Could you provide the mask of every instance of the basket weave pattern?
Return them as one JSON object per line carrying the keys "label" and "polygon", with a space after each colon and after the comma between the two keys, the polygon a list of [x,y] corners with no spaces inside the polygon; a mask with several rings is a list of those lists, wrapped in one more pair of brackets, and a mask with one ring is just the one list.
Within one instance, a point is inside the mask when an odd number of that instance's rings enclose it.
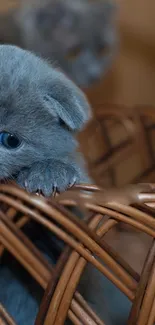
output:
{"label": "basket weave pattern", "polygon": [[[154,217],[155,195],[153,190],[154,186],[139,186],[128,189],[125,194],[119,195],[116,202],[114,201],[115,193],[100,191],[95,187],[84,186],[80,188],[90,192],[88,198],[78,187],[74,190],[66,192],[65,195],[61,195],[56,199],[46,200],[40,197],[30,195],[19,189],[13,186],[1,185],[0,190],[0,195],[1,201],[7,205],[7,212],[0,211],[0,228],[1,254],[4,246],[7,249],[17,258],[45,290],[45,294],[36,321],[36,325],[40,325],[63,324],[67,316],[72,320],[73,324],[79,325],[80,323],[102,325],[104,324],[90,308],[76,289],[78,282],[87,262],[91,263],[114,283],[133,303],[128,324],[150,325],[154,323],[155,317],[155,244],[153,240],[144,265],[143,270],[141,275],[137,274],[112,248],[108,246],[104,239],[104,235],[113,227],[121,221],[131,225],[155,238],[155,221]],[[55,268],[52,267],[22,232],[22,226],[32,218],[53,232],[66,243],[66,248],[59,259]],[[74,206],[79,204],[79,199],[82,203],[82,207],[90,212],[84,222],[80,221],[63,207],[68,206]],[[21,216],[15,223],[17,212],[21,211]],[[54,224],[55,219],[58,223],[58,227]],[[108,216],[108,219],[104,220],[104,215]],[[14,324],[7,320],[8,324]]]}
{"label": "basket weave pattern", "polygon": [[[94,313],[77,289],[79,281],[87,263],[91,263],[102,273],[133,302],[128,321],[128,325],[153,325],[155,321],[155,244],[154,240],[155,234],[155,185],[151,183],[107,190],[107,186],[127,184],[124,175],[120,181],[118,169],[119,164],[128,159],[133,154],[139,156],[134,178],[131,174],[131,181],[154,182],[154,144],[151,135],[154,129],[155,112],[152,108],[139,108],[135,111],[122,108],[108,107],[96,116],[79,136],[79,140],[87,161],[90,174],[99,187],[87,185],[78,186],[53,198],[48,199],[35,195],[31,195],[13,185],[0,185],[0,199],[1,203],[0,216],[0,255],[6,249],[19,261],[44,290],[44,296],[34,325],[63,325],[67,317],[76,325],[104,325],[103,321]],[[141,274],[137,273],[105,240],[104,236],[122,222],[150,236],[152,240]],[[51,265],[42,254],[26,236],[22,230],[23,226],[31,221],[34,220],[49,230],[66,243],[65,248],[55,266]],[[0,325],[16,325],[1,305],[0,308]],[[67,208],[77,206],[85,216],[84,220],[80,220]],[[117,131],[117,140],[113,132],[115,127]]]}
{"label": "basket weave pattern", "polygon": [[113,186],[120,186],[132,183],[143,182],[155,182],[155,138],[154,134],[155,126],[155,107],[151,107],[139,106],[134,108],[111,105],[105,105],[105,107],[98,108],[96,115],[88,124],[84,130],[79,135],[79,139],[81,150],[85,156],[90,174],[97,185],[102,187]]}

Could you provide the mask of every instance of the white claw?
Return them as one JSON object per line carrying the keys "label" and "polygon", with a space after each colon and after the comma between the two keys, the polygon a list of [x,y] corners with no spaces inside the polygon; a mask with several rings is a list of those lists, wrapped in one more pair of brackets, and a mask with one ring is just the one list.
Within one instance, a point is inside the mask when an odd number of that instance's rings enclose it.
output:
{"label": "white claw", "polygon": [[69,185],[69,187],[73,187],[75,184],[77,179],[76,176],[74,176],[72,181]]}
{"label": "white claw", "polygon": [[27,189],[28,185],[27,180],[25,180],[24,184],[26,189]]}

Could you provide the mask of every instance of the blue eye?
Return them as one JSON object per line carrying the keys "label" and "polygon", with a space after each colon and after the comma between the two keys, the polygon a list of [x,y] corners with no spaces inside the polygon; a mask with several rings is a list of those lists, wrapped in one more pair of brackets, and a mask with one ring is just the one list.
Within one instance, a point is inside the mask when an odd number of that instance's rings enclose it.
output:
{"label": "blue eye", "polygon": [[6,132],[1,132],[0,135],[0,144],[4,146],[5,148],[10,149],[17,149],[15,148],[19,147],[20,143],[21,143],[17,136],[14,135],[10,133]]}

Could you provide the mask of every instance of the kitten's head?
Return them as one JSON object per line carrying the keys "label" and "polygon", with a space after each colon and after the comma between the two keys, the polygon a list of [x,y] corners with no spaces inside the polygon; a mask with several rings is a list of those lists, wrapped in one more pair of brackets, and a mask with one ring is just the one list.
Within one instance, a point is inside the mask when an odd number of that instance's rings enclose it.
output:
{"label": "kitten's head", "polygon": [[67,78],[61,73],[45,62],[31,53],[14,46],[1,45],[0,48],[0,179],[10,176],[17,172],[23,167],[31,165],[32,163],[46,159],[64,157],[72,152],[75,148],[75,142],[73,134],[81,128],[90,115],[89,106],[85,97],[81,91]]}
{"label": "kitten's head", "polygon": [[54,58],[63,69],[65,71],[71,76],[76,83],[83,86],[82,78],[77,76],[78,74],[78,70],[82,70],[82,74],[87,74],[87,80],[83,85],[91,83],[100,76],[104,67],[103,56],[107,56],[107,52],[112,52],[116,44],[115,30],[113,22],[115,7],[109,0],[104,1],[102,0],[91,1],[93,0],[48,0],[39,2],[34,1],[34,5],[32,5],[32,0],[30,0],[26,5],[24,4],[21,11],[20,22],[21,27],[24,31],[24,37],[26,34],[26,40],[27,46],[45,57]]}

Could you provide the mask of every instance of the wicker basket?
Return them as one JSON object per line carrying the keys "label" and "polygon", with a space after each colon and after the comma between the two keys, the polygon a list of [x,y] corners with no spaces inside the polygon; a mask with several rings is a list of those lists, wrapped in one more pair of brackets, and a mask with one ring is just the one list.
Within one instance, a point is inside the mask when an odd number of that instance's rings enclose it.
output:
{"label": "wicker basket", "polygon": [[81,146],[81,150],[85,155],[89,170],[92,177],[98,186],[106,187],[107,186],[121,186],[132,183],[143,182],[155,182],[155,138],[154,134],[155,126],[155,107],[141,106],[133,107],[125,107],[113,105],[103,105],[95,111],[96,115],[79,135],[79,139]]}
{"label": "wicker basket", "polygon": [[[74,191],[69,191],[55,199],[49,201],[39,197],[30,195],[19,189],[13,186],[1,185],[0,189],[0,193],[1,202],[5,203],[5,214],[1,209],[0,216],[0,228],[1,254],[4,247],[20,261],[29,272],[45,290],[45,294],[37,318],[36,325],[42,325],[63,324],[67,316],[72,320],[73,324],[77,325],[82,324],[103,324],[88,306],[81,295],[75,290],[87,262],[91,263],[115,284],[133,303],[128,324],[150,325],[154,324],[155,318],[155,244],[153,240],[145,262],[141,275],[136,273],[104,240],[105,234],[118,223],[122,221],[146,233],[154,239],[155,233],[155,221],[154,217],[155,197],[153,190],[153,186],[134,187],[127,190],[114,200],[116,193],[112,192],[104,195],[104,191],[100,191],[94,186],[84,186],[80,189],[88,190],[89,194],[88,199],[85,193],[79,191],[79,187]],[[54,269],[41,254],[25,236],[22,232],[22,226],[31,219],[34,219],[39,223],[48,228],[66,243],[66,247],[59,259]],[[68,206],[79,205],[79,199],[82,203],[82,208],[92,212],[85,222],[81,222],[73,215],[66,210],[63,206]],[[1,308],[0,315],[2,324],[14,324]],[[21,216],[17,218],[20,212]],[[99,257],[100,261],[96,258]]]}
{"label": "wicker basket", "polygon": [[[129,186],[122,189],[114,189],[108,190],[100,189],[95,186],[84,185],[78,186],[49,200],[36,195],[31,195],[13,185],[0,185],[0,198],[1,202],[0,221],[0,250],[1,256],[5,248],[15,257],[41,286],[45,292],[38,314],[35,325],[62,325],[67,317],[76,325],[100,325],[104,324],[89,306],[82,296],[76,289],[87,262],[91,263],[133,302],[128,321],[128,325],[153,325],[155,321],[155,244],[154,240],[155,232],[155,184],[144,184],[141,185]],[[105,240],[105,236],[121,222],[130,225],[136,230],[147,234],[152,240],[141,273],[137,273]],[[25,224],[30,222],[30,220],[34,220],[49,230],[66,243],[65,248],[62,252],[54,268],[43,255],[24,234],[22,229]],[[140,132],[135,131],[134,116],[131,110],[129,117],[122,111],[117,112],[109,109],[108,114],[104,111],[103,116],[113,113],[130,133],[130,145],[126,142],[127,148],[125,152],[125,145],[117,147],[125,157],[136,148],[138,139],[145,134],[138,114],[135,121],[139,126]],[[100,170],[96,173],[94,168],[95,154],[99,153],[98,158],[102,157],[104,142],[100,148],[101,150],[92,151],[92,160],[90,166],[90,158],[87,151],[88,164],[92,174],[98,185],[103,185]],[[115,164],[121,160],[119,156],[115,155],[115,151],[110,149],[112,156],[108,154],[102,165],[105,172],[110,167],[110,173]],[[0,324],[16,325],[1,305],[0,310]],[[76,206],[86,215],[82,222],[72,213],[68,211],[68,207]],[[147,144],[142,150],[142,159],[144,166],[148,168],[149,155],[146,156]],[[93,139],[89,138],[91,151],[93,147]],[[83,134],[91,129],[89,124]],[[134,142],[134,131],[138,136]],[[114,165],[110,161],[111,157],[116,157],[112,161]],[[114,121],[109,121],[111,127]],[[145,122],[150,121],[146,117]]]}

